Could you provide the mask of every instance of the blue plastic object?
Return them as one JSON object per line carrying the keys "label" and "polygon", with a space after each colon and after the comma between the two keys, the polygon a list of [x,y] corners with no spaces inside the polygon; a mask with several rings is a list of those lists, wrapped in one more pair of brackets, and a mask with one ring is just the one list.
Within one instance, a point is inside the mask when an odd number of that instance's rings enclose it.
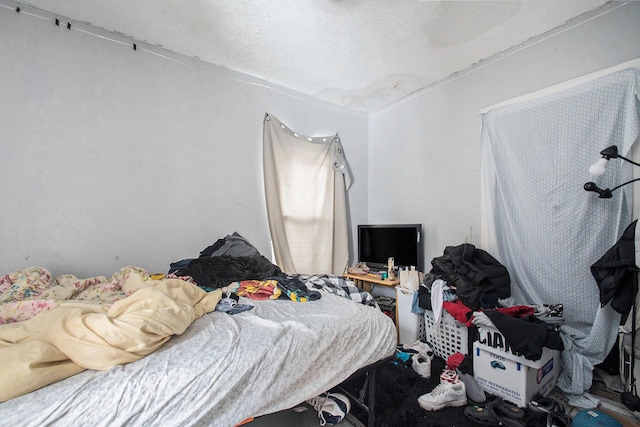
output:
{"label": "blue plastic object", "polygon": [[573,418],[572,427],[622,427],[622,424],[609,414],[595,409],[586,409],[577,413]]}

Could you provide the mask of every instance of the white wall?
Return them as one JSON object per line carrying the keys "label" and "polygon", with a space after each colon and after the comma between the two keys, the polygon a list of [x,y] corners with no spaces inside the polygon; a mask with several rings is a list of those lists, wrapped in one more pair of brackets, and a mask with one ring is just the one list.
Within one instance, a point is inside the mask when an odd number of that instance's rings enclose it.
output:
{"label": "white wall", "polygon": [[[47,21],[0,7],[0,75],[4,81],[0,105],[0,201],[0,275],[35,264],[49,268],[54,274],[73,273],[81,277],[110,273],[124,265],[137,265],[153,271],[165,271],[170,262],[197,255],[200,250],[227,233],[239,231],[267,255],[270,250],[262,181],[262,120],[267,110],[300,133],[321,135],[339,132],[356,179],[349,194],[352,226],[362,223],[423,223],[426,265],[446,247],[468,241],[480,246],[480,180],[479,111],[486,106],[640,56],[640,2],[634,2],[479,67],[440,86],[421,92],[369,118],[327,105],[316,100],[237,73],[140,43],[134,52],[128,39],[114,34],[99,33],[129,44],[121,44],[75,30],[83,25],[74,22],[71,31]],[[167,56],[170,60],[147,52],[142,48]]]}
{"label": "white wall", "polygon": [[[267,111],[298,132],[315,136],[339,133],[356,179],[349,195],[354,223],[366,222],[367,118],[243,75],[137,42],[138,50],[133,51],[132,40],[72,22],[72,30],[66,29],[66,19],[58,27],[51,21],[0,7],[0,74],[3,84],[0,100],[0,131],[2,136],[0,162],[0,275],[34,265],[46,267],[55,275],[69,273],[83,277],[112,274],[118,268],[129,265],[141,266],[152,272],[166,272],[170,262],[198,256],[200,250],[235,230],[253,242],[264,255],[271,256],[262,177],[262,121]],[[79,30],[96,32],[100,37]],[[144,49],[169,57],[163,58]]]}
{"label": "white wall", "polygon": [[[640,53],[640,2],[631,2],[594,19],[546,38],[490,63],[486,63],[446,83],[408,98],[373,116],[370,121],[369,152],[369,222],[374,223],[402,222],[422,223],[425,245],[425,269],[429,271],[431,259],[441,255],[446,246],[470,242],[480,247],[481,202],[480,185],[481,154],[480,147],[480,110],[493,104],[639,57]],[[594,160],[600,156],[594,152]]]}

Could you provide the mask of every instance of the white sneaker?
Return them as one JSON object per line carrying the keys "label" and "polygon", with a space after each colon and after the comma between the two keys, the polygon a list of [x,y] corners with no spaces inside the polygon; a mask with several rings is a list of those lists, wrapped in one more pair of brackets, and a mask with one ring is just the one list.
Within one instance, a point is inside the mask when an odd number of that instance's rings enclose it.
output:
{"label": "white sneaker", "polygon": [[550,324],[557,325],[565,324],[565,320],[563,316],[563,304],[539,304],[537,305],[533,305],[534,311],[534,316],[540,320]]}
{"label": "white sneaker", "polygon": [[431,377],[431,362],[434,356],[429,356],[422,353],[416,353],[411,357],[412,363],[411,365],[414,371],[423,378],[428,379]]}
{"label": "white sneaker", "polygon": [[455,382],[450,382],[446,381],[442,382],[429,393],[423,395],[418,398],[419,405],[424,409],[430,411],[440,410],[446,407],[455,407],[464,406],[467,404],[467,400],[465,386],[463,382],[459,380]]}
{"label": "white sneaker", "polygon": [[418,340],[411,344],[404,344],[403,343],[402,348],[406,350],[413,350],[419,353],[421,353],[427,355],[431,355],[433,358],[433,351],[429,344],[424,342],[420,340]]}
{"label": "white sneaker", "polygon": [[324,393],[306,401],[309,404],[317,411],[321,426],[327,425],[335,425],[342,421],[349,412],[351,406],[348,397],[339,393]]}

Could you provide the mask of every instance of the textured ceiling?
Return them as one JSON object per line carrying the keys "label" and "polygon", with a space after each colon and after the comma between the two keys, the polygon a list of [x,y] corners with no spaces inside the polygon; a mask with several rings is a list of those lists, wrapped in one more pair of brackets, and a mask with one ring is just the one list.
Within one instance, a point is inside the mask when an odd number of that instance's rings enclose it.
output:
{"label": "textured ceiling", "polygon": [[608,0],[448,1],[395,0],[100,0],[30,0],[21,2],[66,18],[87,23],[99,28],[124,34],[133,38],[259,78],[351,109],[374,112],[416,91],[434,84],[481,61],[526,43],[532,39],[564,25],[571,20],[571,24],[587,18]]}

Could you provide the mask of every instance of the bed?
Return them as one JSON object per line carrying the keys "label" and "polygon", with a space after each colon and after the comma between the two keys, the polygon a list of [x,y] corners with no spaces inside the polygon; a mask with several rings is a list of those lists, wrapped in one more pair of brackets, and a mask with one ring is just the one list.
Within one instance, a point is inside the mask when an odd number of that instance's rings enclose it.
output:
{"label": "bed", "polygon": [[[233,427],[247,419],[293,407],[338,385],[357,371],[393,354],[396,346],[396,330],[391,319],[376,308],[317,285],[319,277],[305,283],[319,293],[320,299],[303,302],[290,299],[262,300],[240,297],[238,303],[254,306],[249,310],[235,314],[212,310],[225,294],[223,288],[208,292],[190,282],[176,278],[155,279],[142,269],[127,267],[110,278],[78,279],[68,275],[59,279],[78,288],[78,282],[93,284],[82,291],[86,299],[71,298],[68,303],[55,294],[53,306],[19,310],[14,303],[14,321],[0,326],[0,354],[3,362],[0,368],[5,396],[0,406],[0,418],[5,425],[20,426],[72,425],[111,426],[137,425],[212,426]],[[73,325],[86,326],[91,335],[97,329],[92,322],[95,317],[105,318],[116,305],[118,315],[128,314],[124,337],[140,332],[151,335],[136,339],[136,344],[114,352],[116,363],[109,367],[98,363],[109,364],[110,350],[101,342],[97,349],[85,346],[83,333],[65,323],[57,324],[46,317],[64,311],[84,313],[89,306],[96,309]],[[36,325],[35,319],[46,319],[37,327],[52,325],[57,331],[71,329],[73,345],[71,360],[48,359],[29,361],[34,355],[21,353],[14,341],[23,342],[32,332],[16,334],[23,325]],[[46,380],[16,392],[12,386],[20,383],[22,374]],[[153,292],[160,293],[168,307],[156,305]],[[16,369],[5,363],[10,357],[18,358]],[[169,317],[176,313],[179,318],[175,330]],[[0,282],[0,295],[6,296],[8,287]],[[109,327],[117,322],[107,320]],[[160,312],[161,319],[152,318]],[[88,369],[78,363],[93,366]]]}

